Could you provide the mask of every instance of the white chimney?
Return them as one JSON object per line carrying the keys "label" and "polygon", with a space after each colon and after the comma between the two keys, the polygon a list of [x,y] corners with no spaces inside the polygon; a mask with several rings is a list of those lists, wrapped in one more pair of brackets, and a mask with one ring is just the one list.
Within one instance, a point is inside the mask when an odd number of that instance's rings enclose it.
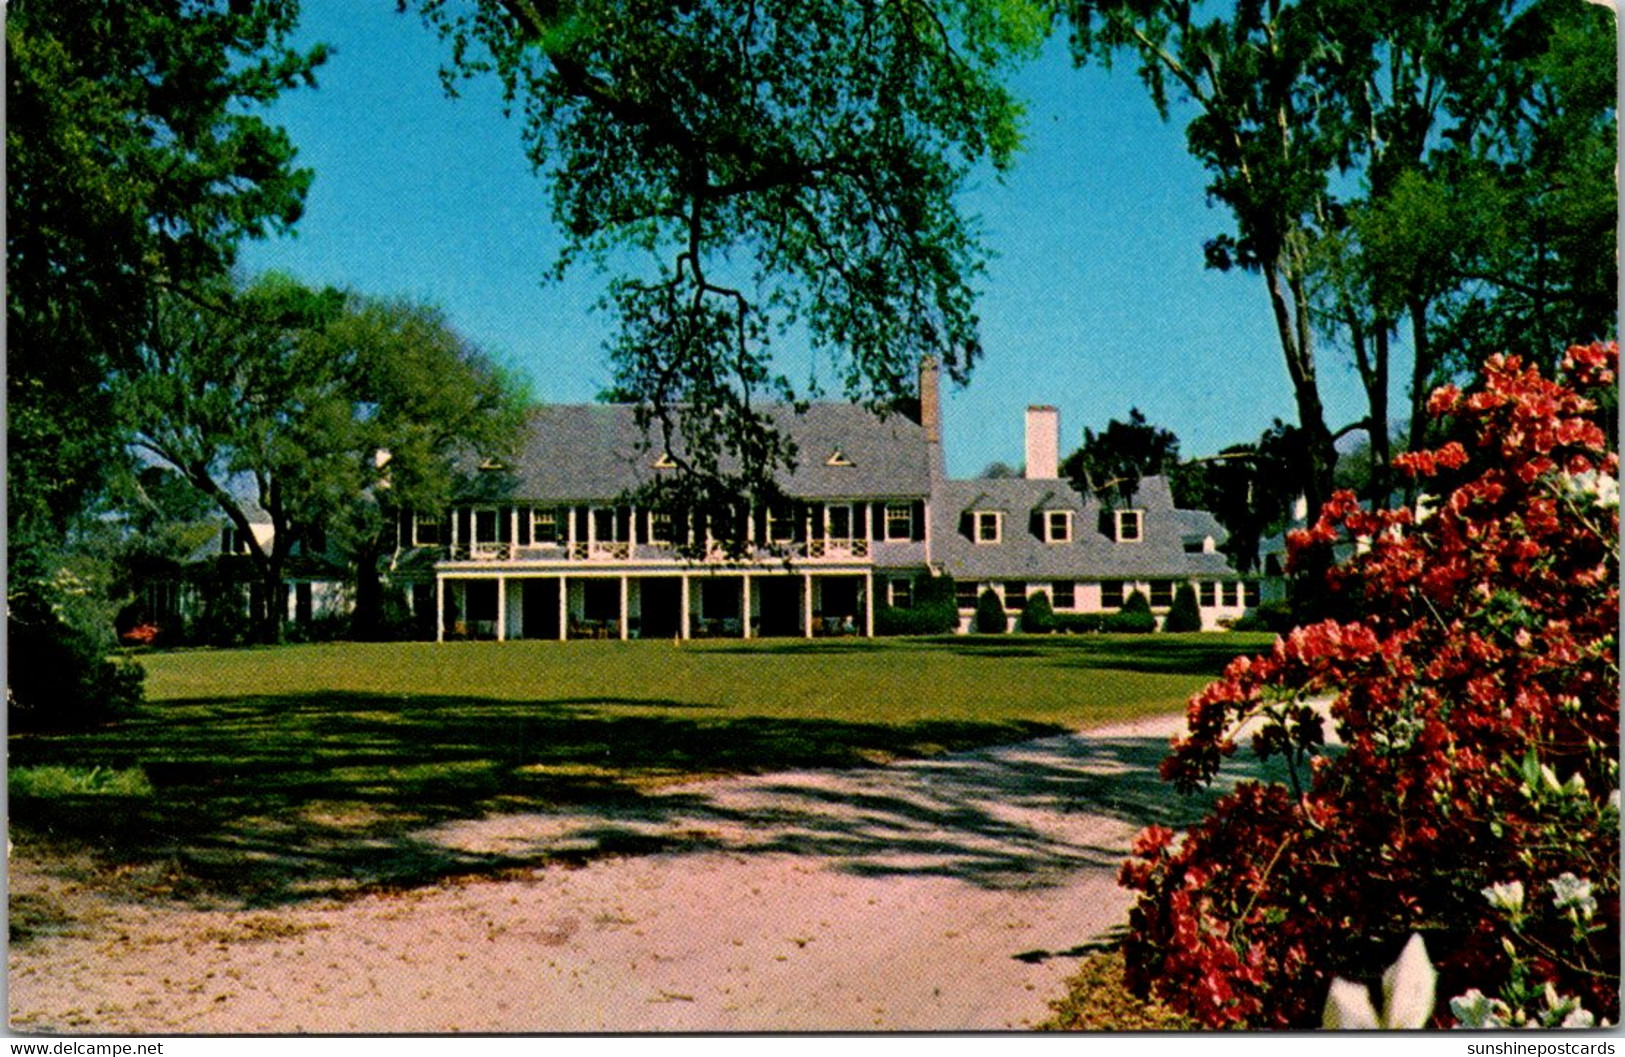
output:
{"label": "white chimney", "polygon": [[1059,477],[1059,411],[1054,405],[1028,406],[1026,413],[1026,478],[1051,480]]}

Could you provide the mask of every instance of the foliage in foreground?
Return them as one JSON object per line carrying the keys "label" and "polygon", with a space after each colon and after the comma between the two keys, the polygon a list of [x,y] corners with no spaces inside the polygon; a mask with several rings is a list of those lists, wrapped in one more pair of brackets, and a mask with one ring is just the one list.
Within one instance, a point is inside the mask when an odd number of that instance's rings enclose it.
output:
{"label": "foliage in foreground", "polygon": [[1198,1026],[1189,1019],[1172,1011],[1167,1005],[1154,999],[1141,999],[1130,993],[1124,979],[1125,966],[1121,951],[1109,951],[1089,956],[1080,963],[1079,971],[1067,980],[1068,993],[1063,999],[1050,1003],[1055,1015],[1037,1027],[1042,1031],[1189,1031]]}
{"label": "foliage in foreground", "polygon": [[[1210,1026],[1313,1027],[1333,977],[1374,980],[1414,932],[1424,936],[1438,966],[1441,997],[1499,994],[1510,1007],[1549,986],[1611,1022],[1619,1017],[1618,608],[1618,463],[1592,400],[1614,385],[1617,346],[1571,348],[1560,385],[1511,357],[1490,359],[1481,388],[1469,394],[1442,388],[1429,403],[1461,439],[1399,461],[1432,494],[1422,511],[1366,512],[1348,492],[1334,496],[1311,531],[1293,534],[1294,557],[1349,539],[1365,551],[1328,574],[1328,589],[1363,616],[1296,629],[1267,656],[1237,660],[1189,705],[1189,732],[1162,766],[1164,777],[1187,789],[1211,782],[1245,720],[1263,718],[1253,749],[1310,766],[1288,786],[1243,783],[1181,841],[1160,826],[1143,832],[1121,881],[1141,893],[1125,947],[1130,983]],[[1335,758],[1319,756],[1324,721],[1307,701],[1335,693],[1331,713],[1347,750]],[[1522,905],[1509,936],[1505,907],[1489,894],[1516,890],[1557,895]]]}

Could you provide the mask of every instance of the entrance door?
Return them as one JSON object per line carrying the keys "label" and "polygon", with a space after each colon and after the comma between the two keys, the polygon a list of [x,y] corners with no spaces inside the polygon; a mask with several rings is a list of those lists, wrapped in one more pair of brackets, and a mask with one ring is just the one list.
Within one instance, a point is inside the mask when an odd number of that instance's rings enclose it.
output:
{"label": "entrance door", "polygon": [[561,581],[557,578],[535,578],[523,580],[522,603],[522,635],[528,639],[557,639],[559,635],[559,588]]}
{"label": "entrance door", "polygon": [[802,583],[799,577],[761,577],[752,580],[758,593],[760,618],[759,634],[765,637],[794,637],[802,634]]}

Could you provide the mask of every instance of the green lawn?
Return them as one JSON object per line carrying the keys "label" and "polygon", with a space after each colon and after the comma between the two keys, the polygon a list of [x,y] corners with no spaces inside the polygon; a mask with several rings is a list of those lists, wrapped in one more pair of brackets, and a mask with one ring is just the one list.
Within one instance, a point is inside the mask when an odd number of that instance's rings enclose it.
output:
{"label": "green lawn", "polygon": [[106,729],[71,735],[12,736],[12,821],[20,849],[83,849],[181,892],[276,901],[364,880],[409,884],[518,864],[457,860],[410,837],[421,826],[482,815],[590,803],[609,811],[635,809],[650,787],[694,776],[824,766],[844,767],[1018,740],[1182,708],[1184,700],[1236,654],[1264,649],[1269,636],[1177,636],[733,642],[342,644],[146,655],[148,704]]}

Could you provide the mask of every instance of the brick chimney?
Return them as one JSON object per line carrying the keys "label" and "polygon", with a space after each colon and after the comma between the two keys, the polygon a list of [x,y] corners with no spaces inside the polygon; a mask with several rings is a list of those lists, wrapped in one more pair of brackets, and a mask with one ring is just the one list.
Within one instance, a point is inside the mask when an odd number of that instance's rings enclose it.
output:
{"label": "brick chimney", "polygon": [[1059,413],[1057,407],[1046,405],[1037,405],[1026,408],[1026,460],[1025,477],[1029,479],[1053,480],[1059,477]]}
{"label": "brick chimney", "polygon": [[933,483],[946,478],[945,459],[941,438],[940,366],[936,357],[926,356],[920,361],[918,382],[919,418],[927,448],[928,467]]}

